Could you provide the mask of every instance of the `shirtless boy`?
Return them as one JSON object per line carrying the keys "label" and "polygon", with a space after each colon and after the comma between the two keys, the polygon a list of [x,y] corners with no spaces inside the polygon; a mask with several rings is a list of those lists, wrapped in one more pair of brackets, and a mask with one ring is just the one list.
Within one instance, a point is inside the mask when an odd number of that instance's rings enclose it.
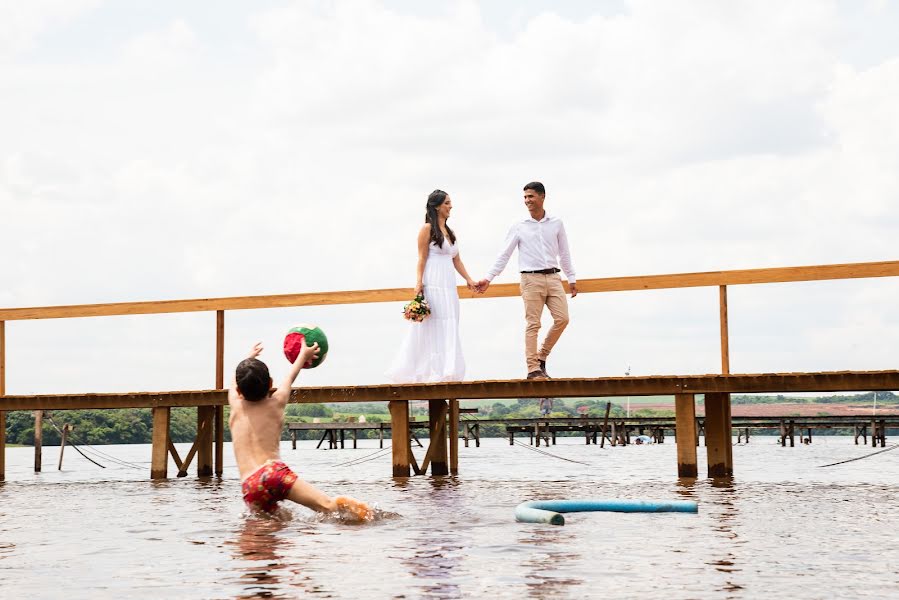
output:
{"label": "shirtless boy", "polygon": [[229,390],[230,417],[229,424],[232,434],[234,452],[242,483],[243,498],[249,507],[271,513],[275,511],[280,500],[287,499],[319,512],[337,512],[361,520],[372,518],[372,510],[364,503],[349,497],[339,496],[333,499],[308,483],[298,478],[280,458],[279,447],[286,405],[290,397],[291,387],[303,366],[319,354],[318,344],[303,347],[293,364],[288,375],[275,391],[271,392],[272,382],[267,366],[256,358],[264,350],[258,342],[251,351],[248,358],[237,365],[234,382]]}

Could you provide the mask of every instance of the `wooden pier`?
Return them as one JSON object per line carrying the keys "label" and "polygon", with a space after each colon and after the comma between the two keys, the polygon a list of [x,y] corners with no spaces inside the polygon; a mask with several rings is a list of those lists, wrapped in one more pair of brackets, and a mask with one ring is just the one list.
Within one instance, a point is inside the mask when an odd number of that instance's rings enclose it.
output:
{"label": "wooden pier", "polygon": [[[153,443],[150,475],[154,478],[167,478],[170,455],[180,473],[185,473],[195,459],[198,476],[222,475],[225,403],[224,374],[225,311],[251,309],[406,301],[413,294],[410,288],[392,289],[62,306],[0,309],[0,481],[5,477],[5,412],[13,410],[49,410],[121,408],[153,408]],[[458,449],[459,401],[464,399],[674,395],[678,439],[678,476],[696,478],[697,394],[704,394],[705,412],[704,422],[709,477],[733,475],[730,393],[842,392],[899,390],[899,371],[860,371],[763,374],[731,374],[729,348],[727,286],[899,276],[899,261],[880,262],[590,279],[578,280],[579,293],[707,287],[717,288],[719,307],[721,374],[672,376],[580,378],[572,379],[482,381],[453,383],[304,388],[295,390],[294,401],[311,403],[389,401],[393,437],[405,443],[393,444],[393,476],[409,476],[412,463],[408,401],[429,400],[429,448],[420,472],[430,465],[432,475],[458,472]],[[6,328],[8,322],[47,319],[214,311],[216,350],[210,366],[214,365],[214,389],[173,392],[140,392],[121,394],[6,395]],[[197,406],[197,434],[191,449],[182,460],[169,439],[169,418],[171,407]],[[482,295],[475,295],[463,286],[459,288],[460,299],[484,299],[519,296],[519,284],[495,284]]]}

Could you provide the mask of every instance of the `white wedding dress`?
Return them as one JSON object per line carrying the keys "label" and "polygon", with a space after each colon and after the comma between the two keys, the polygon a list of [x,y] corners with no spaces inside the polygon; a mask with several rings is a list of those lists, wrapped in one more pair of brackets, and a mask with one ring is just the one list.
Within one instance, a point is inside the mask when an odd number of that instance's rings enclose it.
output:
{"label": "white wedding dress", "polygon": [[459,300],[453,259],[458,253],[458,247],[445,238],[442,249],[432,242],[429,246],[429,252],[423,276],[423,294],[431,309],[431,314],[422,322],[406,321],[407,330],[396,357],[386,374],[392,383],[413,383],[459,381],[464,378],[465,366],[459,333]]}

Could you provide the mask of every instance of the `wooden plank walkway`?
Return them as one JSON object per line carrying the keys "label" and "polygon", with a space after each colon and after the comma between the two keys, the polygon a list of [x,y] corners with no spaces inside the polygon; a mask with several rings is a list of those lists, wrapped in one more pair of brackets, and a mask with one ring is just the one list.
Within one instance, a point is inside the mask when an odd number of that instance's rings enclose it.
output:
{"label": "wooden plank walkway", "polygon": [[[727,393],[886,391],[899,390],[899,370],[882,371],[849,371],[806,373],[702,375],[581,378],[557,378],[545,380],[493,380],[447,383],[354,386],[311,387],[295,388],[291,401],[299,403],[326,403],[423,400],[594,397]],[[0,395],[0,411],[177,407],[188,406],[217,406],[227,404],[227,392],[223,390],[197,390],[193,391],[42,395]]]}

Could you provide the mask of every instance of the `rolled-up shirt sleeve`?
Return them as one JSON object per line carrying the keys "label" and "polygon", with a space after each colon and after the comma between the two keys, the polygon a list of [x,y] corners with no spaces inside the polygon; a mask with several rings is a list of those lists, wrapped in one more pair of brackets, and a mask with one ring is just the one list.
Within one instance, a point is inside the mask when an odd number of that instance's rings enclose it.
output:
{"label": "rolled-up shirt sleeve", "polygon": [[507,235],[501,252],[491,269],[487,272],[486,279],[490,282],[503,271],[506,266],[519,242],[518,225],[516,224],[511,227]]}
{"label": "rolled-up shirt sleeve", "polygon": [[560,264],[570,284],[576,283],[576,275],[572,264],[567,235],[564,224],[560,222],[558,237],[559,254]]}

